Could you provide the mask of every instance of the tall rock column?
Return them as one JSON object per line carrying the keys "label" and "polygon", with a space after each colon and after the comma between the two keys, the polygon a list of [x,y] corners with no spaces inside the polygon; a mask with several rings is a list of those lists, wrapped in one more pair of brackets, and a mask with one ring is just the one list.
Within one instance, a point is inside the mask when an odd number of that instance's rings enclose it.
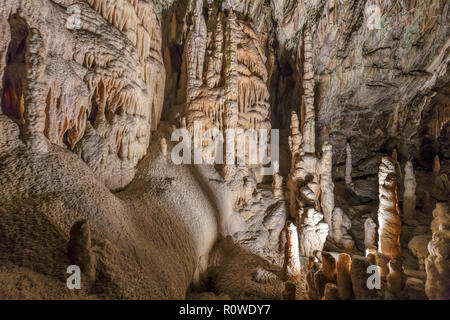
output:
{"label": "tall rock column", "polygon": [[403,200],[403,211],[404,217],[407,222],[414,219],[416,207],[416,181],[413,166],[411,161],[408,161],[405,166],[404,188],[405,188]]}
{"label": "tall rock column", "polygon": [[378,212],[379,232],[379,245],[378,247],[380,252],[392,259],[396,259],[400,257],[400,244],[401,222],[400,211],[398,205],[397,176],[398,177],[396,170],[396,163],[394,159],[384,156],[382,159],[379,170],[379,207]]}
{"label": "tall rock column", "polygon": [[303,148],[305,153],[315,154],[315,120],[314,97],[314,90],[315,84],[313,66],[313,52],[311,31],[307,28],[304,34],[304,74],[303,79],[304,95],[303,99],[304,111],[303,133],[304,141]]}
{"label": "tall rock column", "polygon": [[[224,107],[224,126],[226,131],[225,134],[225,161],[235,158],[234,153],[235,155],[235,136],[232,132],[237,128],[238,122],[238,97],[237,62],[237,44],[235,40],[236,21],[236,17],[233,11],[231,11],[228,18],[228,22],[226,28],[226,38],[225,42],[226,46],[225,50],[226,56],[225,60],[226,64],[225,69],[226,67],[225,75],[226,79],[225,86],[225,95],[226,99]],[[235,167],[234,163],[229,163],[225,162],[223,169],[223,177],[227,180],[234,176],[235,171]]]}

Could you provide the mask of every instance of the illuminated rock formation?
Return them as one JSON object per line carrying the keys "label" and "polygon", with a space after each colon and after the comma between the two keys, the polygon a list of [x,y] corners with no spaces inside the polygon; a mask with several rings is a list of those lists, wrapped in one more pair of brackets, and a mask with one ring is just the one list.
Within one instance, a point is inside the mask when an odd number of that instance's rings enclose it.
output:
{"label": "illuminated rock formation", "polygon": [[274,173],[273,177],[272,190],[274,197],[278,198],[282,198],[284,193],[283,190],[283,178],[279,173],[279,166],[278,162],[275,162],[274,165]]}
{"label": "illuminated rock formation", "polygon": [[353,188],[352,177],[352,152],[351,147],[349,142],[347,142],[346,145],[346,153],[345,172],[345,183],[348,188]]}
{"label": "illuminated rock formation", "polygon": [[[133,179],[135,165],[145,155],[149,144],[151,131],[156,129],[162,109],[165,73],[161,55],[161,36],[160,23],[153,5],[146,1],[133,1],[121,0],[116,2],[93,0],[86,1],[92,8],[84,3],[77,4],[80,14],[79,27],[70,30],[66,22],[69,17],[67,12],[68,2],[58,1],[60,7],[47,0],[40,0],[25,4],[14,2],[2,4],[3,14],[15,17],[9,23],[12,36],[11,51],[17,46],[24,50],[14,52],[19,60],[20,54],[29,57],[24,65],[11,66],[6,69],[27,67],[27,80],[25,86],[12,85],[8,90],[8,97],[16,97],[5,109],[11,109],[8,115],[23,122],[21,129],[28,142],[42,151],[46,150],[46,138],[53,143],[77,152],[103,182],[112,190],[124,187]],[[42,8],[52,19],[50,24],[40,13]],[[25,38],[27,34],[29,40],[24,47]],[[46,25],[43,30],[36,27]],[[14,80],[9,77],[6,82]]]}
{"label": "illuminated rock formation", "polygon": [[439,300],[446,300],[450,299],[450,227],[450,207],[448,203],[437,203],[436,208],[433,212],[434,219],[432,223],[432,227],[433,236],[428,246],[429,255],[425,262],[427,275],[426,286],[426,294],[430,299]]}
{"label": "illuminated rock formation", "polygon": [[377,226],[375,222],[370,218],[367,218],[364,223],[364,243],[366,250],[369,249],[376,247],[377,239],[377,229],[376,231]]}
{"label": "illuminated rock formation", "polygon": [[336,261],[332,255],[330,253],[326,252],[322,252],[321,256],[322,258],[322,271],[328,283],[336,283],[336,276],[337,272]]}
{"label": "illuminated rock formation", "polygon": [[403,271],[400,261],[394,259],[389,262],[389,267],[390,271],[387,277],[387,290],[396,298],[401,298],[402,293],[406,283],[407,278]]}
{"label": "illuminated rock formation", "polygon": [[392,259],[400,258],[400,244],[401,222],[400,212],[398,206],[396,163],[392,158],[387,157],[383,157],[379,170],[379,199],[378,220],[379,228],[378,232],[379,238],[379,243],[378,248],[380,252],[388,256]]}
{"label": "illuminated rock formation", "polygon": [[334,240],[337,245],[348,250],[352,250],[354,246],[354,242],[351,236],[348,232],[351,227],[351,221],[348,217],[343,211],[342,209],[336,207],[333,211],[332,220],[332,236]]}
{"label": "illuminated rock formation", "polygon": [[345,300],[350,300],[353,294],[352,288],[351,273],[351,258],[348,254],[342,253],[339,256],[337,263],[337,285],[340,299]]}
{"label": "illuminated rock formation", "polygon": [[410,220],[414,219],[415,215],[416,205],[416,183],[413,166],[411,161],[408,161],[405,166],[404,188],[405,188],[403,196],[403,214],[406,221],[410,221]]}
{"label": "illuminated rock formation", "polygon": [[299,250],[299,241],[297,233],[297,229],[292,222],[288,222],[286,226],[285,233],[286,237],[285,248],[285,253],[284,272],[286,279],[295,283],[299,281],[300,277],[301,268]]}
{"label": "illuminated rock formation", "polygon": [[408,245],[408,249],[417,257],[419,264],[421,270],[425,270],[425,260],[428,256],[429,254],[428,249],[428,245],[431,240],[431,236],[429,235],[419,235],[414,237],[409,241]]}
{"label": "illuminated rock formation", "polygon": [[164,138],[163,137],[160,141],[161,153],[165,156],[169,155],[168,154],[168,149],[167,140]]}
{"label": "illuminated rock formation", "polygon": [[305,209],[300,209],[301,213],[298,215],[303,218],[300,227],[299,239],[300,243],[300,252],[302,256],[309,257],[314,257],[316,251],[322,251],[324,245],[328,234],[328,224],[323,221],[323,215],[318,211],[313,208],[309,208]]}

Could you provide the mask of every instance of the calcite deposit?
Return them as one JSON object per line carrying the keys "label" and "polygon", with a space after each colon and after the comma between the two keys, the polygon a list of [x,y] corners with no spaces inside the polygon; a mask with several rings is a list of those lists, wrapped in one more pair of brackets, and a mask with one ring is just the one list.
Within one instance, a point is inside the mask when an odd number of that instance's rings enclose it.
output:
{"label": "calcite deposit", "polygon": [[[331,0],[0,0],[0,299],[266,299],[271,300],[450,299],[449,224],[450,174],[450,23],[450,1]],[[66,284],[68,266],[81,271],[81,289],[70,289]]]}

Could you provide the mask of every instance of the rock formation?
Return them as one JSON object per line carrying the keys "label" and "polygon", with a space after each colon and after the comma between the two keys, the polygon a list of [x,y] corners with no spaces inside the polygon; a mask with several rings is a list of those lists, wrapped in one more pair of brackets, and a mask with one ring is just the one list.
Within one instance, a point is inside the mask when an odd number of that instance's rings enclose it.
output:
{"label": "rock formation", "polygon": [[379,239],[379,243],[378,247],[380,252],[388,256],[392,259],[400,257],[400,245],[401,219],[398,204],[397,182],[396,165],[395,161],[391,158],[387,157],[383,157],[380,165],[379,174],[379,198],[378,221],[379,227],[378,231]]}
{"label": "rock formation", "polygon": [[413,166],[411,161],[408,161],[405,166],[405,170],[404,185],[405,190],[403,196],[403,212],[404,218],[407,222],[415,218],[416,203],[416,181]]}
{"label": "rock formation", "polygon": [[370,218],[367,218],[364,223],[364,243],[366,250],[369,249],[376,247],[377,239],[377,229],[376,231],[377,226],[375,222]]}
{"label": "rock formation", "polygon": [[350,300],[353,294],[352,288],[351,271],[351,257],[347,254],[343,253],[339,255],[337,263],[337,285],[340,299],[345,300]]}
{"label": "rock formation", "polygon": [[432,226],[433,236],[428,246],[429,255],[425,262],[427,275],[426,286],[426,294],[430,299],[441,300],[446,300],[450,299],[450,266],[449,262],[450,258],[450,232],[449,228],[450,222],[450,206],[446,203],[438,203],[433,213],[434,221],[433,219]]}
{"label": "rock formation", "polygon": [[297,229],[293,223],[289,221],[286,225],[286,229],[285,236],[286,234],[285,250],[285,254],[284,271],[286,279],[293,282],[298,282],[300,278],[301,266],[300,262],[299,241],[297,233]]}
{"label": "rock formation", "polygon": [[[449,299],[448,211],[450,162],[449,1],[233,0],[0,0],[0,295],[0,299],[222,299],[422,299],[426,291],[429,299]],[[69,263],[79,265],[91,284],[78,291],[66,290],[61,278]],[[380,274],[381,289],[368,290],[369,270]],[[193,165],[174,162],[172,150],[192,159]],[[181,131],[194,141],[170,141]],[[427,235],[433,209],[432,237]]]}

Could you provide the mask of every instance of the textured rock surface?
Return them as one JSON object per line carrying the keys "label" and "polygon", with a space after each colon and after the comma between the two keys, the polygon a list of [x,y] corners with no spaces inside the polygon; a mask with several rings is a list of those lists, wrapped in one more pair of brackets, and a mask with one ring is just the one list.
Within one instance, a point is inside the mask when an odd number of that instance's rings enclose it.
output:
{"label": "textured rock surface", "polygon": [[[450,146],[449,1],[345,0],[270,0],[223,1],[183,0],[0,0],[0,298],[128,298],[270,299],[289,298],[364,299],[382,296],[366,289],[367,266],[376,263],[391,292],[383,290],[386,298],[422,298],[420,263],[425,259],[424,240],[416,247],[417,237],[426,237],[432,224],[433,236],[426,261],[428,298],[448,300],[448,209],[439,203],[449,201]],[[245,162],[238,165],[175,165],[171,160],[171,132],[180,127],[206,137],[198,148],[210,147],[213,136],[228,129],[280,129],[280,158],[273,176],[261,176],[257,165],[246,165],[247,154],[232,156]],[[62,279],[68,264],[75,258],[96,276],[95,286],[77,293],[68,292]],[[295,272],[295,286],[284,282],[285,247],[291,248],[287,259]],[[70,228],[79,220],[89,220],[90,236],[83,223],[70,241]],[[82,253],[66,253],[67,242],[78,243]],[[325,247],[337,261],[336,281],[332,259],[321,252]],[[369,8],[378,8],[381,20],[376,22]],[[394,270],[388,266],[401,260],[405,263]],[[287,225],[298,228],[298,242],[296,232],[283,229]],[[226,156],[235,153],[234,147],[223,150]],[[367,258],[357,257],[367,249]],[[200,129],[193,125],[201,119]]]}
{"label": "textured rock surface", "polygon": [[450,256],[450,249],[449,245],[450,241],[450,232],[449,228],[450,222],[450,209],[448,204],[440,203],[433,212],[434,219],[432,224],[433,236],[431,241],[428,246],[429,255],[425,262],[427,274],[426,289],[427,296],[431,299],[447,300],[450,299],[450,266],[449,262]]}

